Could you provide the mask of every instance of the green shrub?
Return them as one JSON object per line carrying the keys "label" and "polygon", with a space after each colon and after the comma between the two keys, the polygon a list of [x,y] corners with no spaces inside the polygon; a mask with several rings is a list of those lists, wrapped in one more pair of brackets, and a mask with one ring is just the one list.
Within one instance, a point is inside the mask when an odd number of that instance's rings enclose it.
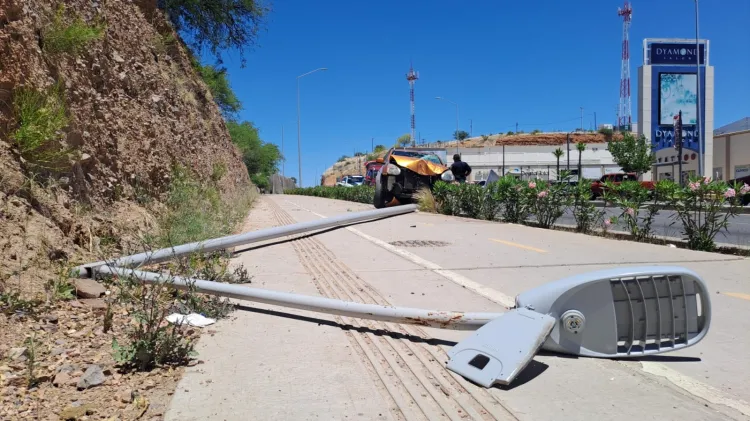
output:
{"label": "green shrub", "polygon": [[186,364],[194,351],[194,343],[186,338],[178,325],[163,322],[173,309],[175,289],[172,279],[166,282],[149,285],[134,276],[114,278],[114,288],[117,293],[118,302],[127,307],[134,321],[126,333],[127,343],[121,344],[114,338],[112,344],[114,358],[123,368],[144,371],[160,366]]}
{"label": "green shrub", "polygon": [[323,186],[318,186],[314,187],[289,189],[285,191],[285,194],[296,195],[310,196],[341,200],[368,204],[372,204],[374,195],[374,187],[365,185],[349,187],[337,186],[333,187]]}
{"label": "green shrub", "polygon": [[67,53],[76,54],[83,50],[90,42],[100,39],[104,35],[105,26],[102,24],[89,25],[83,21],[80,17],[76,17],[72,22],[66,23],[64,17],[64,7],[59,7],[51,24],[46,30],[43,35],[43,46],[45,51],[51,53]]}
{"label": "green shrub", "polygon": [[670,202],[676,209],[675,219],[682,223],[683,234],[688,243],[688,247],[695,250],[708,251],[714,251],[716,247],[715,238],[718,233],[727,230],[729,219],[737,215],[744,195],[750,193],[750,186],[736,183],[730,186],[721,181],[712,181],[708,178],[692,178],[686,187],[680,187],[670,182],[664,183],[663,189]]}
{"label": "green shrub", "polygon": [[196,51],[202,51],[206,49],[220,60],[222,51],[232,50],[239,53],[241,63],[244,67],[244,51],[253,46],[259,33],[264,26],[266,17],[270,11],[270,7],[266,6],[263,1],[253,0],[159,0],[157,4],[164,11],[171,22],[177,30],[188,34],[189,45]]}
{"label": "green shrub", "polygon": [[226,125],[233,142],[240,150],[242,154],[244,163],[251,178],[258,175],[262,175],[263,177],[253,179],[254,182],[265,183],[270,176],[278,171],[278,164],[284,159],[277,145],[264,142],[260,137],[259,131],[252,122],[244,121],[240,123],[233,121],[229,121]]}
{"label": "green shrub", "polygon": [[454,184],[450,184],[442,181],[437,181],[433,187],[433,193],[437,211],[442,214],[449,215],[458,215],[460,212],[460,207],[458,191],[458,185]]}
{"label": "green shrub", "polygon": [[574,200],[573,211],[573,215],[576,221],[576,231],[583,233],[590,233],[594,227],[598,226],[603,223],[604,211],[599,209],[591,200],[591,189],[592,181],[581,178],[573,190]]}
{"label": "green shrub", "polygon": [[233,119],[236,114],[242,110],[242,104],[231,87],[227,75],[227,69],[216,66],[210,65],[200,65],[197,61],[193,61],[193,66],[206,84],[212,96],[214,101],[218,106],[225,118],[229,119]]}
{"label": "green shrub", "polygon": [[498,180],[493,188],[493,197],[497,202],[501,203],[500,210],[502,220],[509,223],[524,223],[528,217],[528,207],[523,193],[522,192],[524,182],[512,176],[508,175]]}
{"label": "green shrub", "polygon": [[598,132],[601,134],[603,134],[607,142],[612,141],[614,133],[613,129],[607,128],[600,128]]}
{"label": "green shrub", "polygon": [[60,84],[56,84],[43,92],[28,88],[20,88],[14,92],[13,106],[14,115],[18,128],[11,133],[10,140],[17,149],[19,153],[31,166],[46,169],[58,169],[66,163],[70,149],[64,148],[61,142],[64,137],[63,129],[68,125],[68,120],[65,103]]}
{"label": "green shrub", "polygon": [[651,198],[651,192],[638,181],[625,181],[618,184],[614,184],[610,182],[606,182],[603,196],[604,201],[611,203],[620,208],[622,212],[616,217],[615,221],[622,220],[624,221],[631,235],[638,241],[643,241],[651,238],[653,234],[651,226],[654,218],[658,213],[662,206],[658,204],[652,204],[643,209],[644,204]]}
{"label": "green shrub", "polygon": [[564,213],[571,201],[570,187],[568,183],[564,182],[560,183],[550,183],[544,180],[532,180],[527,183],[523,190],[523,194],[527,201],[529,212],[534,215],[540,227],[545,228],[551,228],[554,224]]}
{"label": "green shrub", "polygon": [[168,210],[161,220],[162,233],[159,242],[162,246],[176,245],[218,237],[230,234],[234,228],[245,216],[255,196],[249,189],[241,191],[234,197],[222,197],[218,188],[214,183],[202,183],[184,167],[177,165],[172,170],[171,182],[167,195],[166,203]]}

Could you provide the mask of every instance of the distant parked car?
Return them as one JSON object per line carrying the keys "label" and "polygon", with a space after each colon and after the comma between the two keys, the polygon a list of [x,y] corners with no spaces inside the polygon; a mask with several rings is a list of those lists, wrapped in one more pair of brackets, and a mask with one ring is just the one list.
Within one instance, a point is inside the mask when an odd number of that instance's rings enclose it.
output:
{"label": "distant parked car", "polygon": [[364,176],[358,176],[344,176],[340,181],[336,183],[336,186],[352,187],[362,185],[364,182]]}
{"label": "distant parked car", "polygon": [[[610,173],[602,176],[600,180],[594,181],[591,186],[592,195],[592,199],[595,199],[603,195],[605,186],[604,187],[605,182],[609,181],[616,185],[617,185],[624,181],[637,181],[637,173]],[[654,190],[654,183],[651,181],[640,181],[641,185],[651,192]]]}
{"label": "distant parked car", "polygon": [[364,185],[375,186],[376,182],[376,177],[380,169],[384,164],[383,158],[378,158],[373,161],[369,161],[365,163],[366,172]]}

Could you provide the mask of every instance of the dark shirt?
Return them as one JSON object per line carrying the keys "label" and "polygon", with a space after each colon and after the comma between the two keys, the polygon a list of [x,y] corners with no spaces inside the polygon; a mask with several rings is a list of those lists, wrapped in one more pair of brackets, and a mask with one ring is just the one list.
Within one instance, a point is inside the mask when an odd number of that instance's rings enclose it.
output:
{"label": "dark shirt", "polygon": [[456,161],[451,165],[450,169],[457,181],[465,181],[468,176],[471,172],[471,167],[466,163],[462,161]]}

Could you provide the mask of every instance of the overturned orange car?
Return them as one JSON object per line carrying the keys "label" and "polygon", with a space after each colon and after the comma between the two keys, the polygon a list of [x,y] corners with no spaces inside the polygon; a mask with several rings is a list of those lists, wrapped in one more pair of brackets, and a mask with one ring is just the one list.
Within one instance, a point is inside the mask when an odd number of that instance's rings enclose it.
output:
{"label": "overturned orange car", "polygon": [[418,191],[425,188],[432,189],[434,183],[440,180],[450,182],[454,180],[453,175],[445,161],[445,149],[401,148],[391,148],[384,158],[384,164],[375,176],[375,190],[373,203],[376,208],[382,208],[388,205],[411,202]]}

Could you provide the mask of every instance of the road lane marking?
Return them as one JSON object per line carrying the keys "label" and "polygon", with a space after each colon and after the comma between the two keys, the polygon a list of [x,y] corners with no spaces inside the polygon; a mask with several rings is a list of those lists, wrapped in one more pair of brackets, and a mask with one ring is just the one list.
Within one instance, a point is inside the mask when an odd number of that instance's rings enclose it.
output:
{"label": "road lane marking", "polygon": [[750,294],[741,293],[727,292],[722,292],[721,294],[729,296],[746,300],[750,300]]}
{"label": "road lane marking", "polygon": [[542,249],[537,248],[516,243],[508,241],[497,239],[491,238],[488,240],[495,242],[510,246],[515,247],[522,249],[533,251],[540,253],[547,253],[547,251]]}
{"label": "road lane marking", "polygon": [[[455,272],[444,269],[439,265],[406,250],[399,248],[379,239],[364,233],[351,227],[344,227],[350,232],[410,261],[431,271],[441,276],[486,298],[507,308],[515,306],[515,299],[512,297],[481,284]],[[305,208],[298,204],[287,200],[287,202],[295,206],[321,218],[325,218],[326,216]]]}
{"label": "road lane marking", "polygon": [[744,401],[726,397],[721,391],[711,386],[704,384],[662,364],[654,362],[642,361],[641,365],[644,372],[657,376],[663,377],[684,390],[693,395],[701,398],[713,404],[722,405],[734,409],[747,416],[750,416],[750,405]]}
{"label": "road lane marking", "polygon": [[[727,396],[721,391],[672,369],[661,363],[640,361],[642,372],[657,376],[663,377],[677,387],[692,395],[712,403],[722,405],[736,410],[747,416],[750,416],[750,404],[740,399],[735,399]],[[361,232],[351,227],[344,227],[349,231],[388,250],[432,271],[459,285],[463,286],[490,300],[510,308],[515,305],[515,301],[512,297],[487,287],[449,270],[442,269],[439,265],[407,251],[391,245],[386,242]],[[327,217],[290,201],[285,200],[289,203],[312,214],[322,218]]]}

